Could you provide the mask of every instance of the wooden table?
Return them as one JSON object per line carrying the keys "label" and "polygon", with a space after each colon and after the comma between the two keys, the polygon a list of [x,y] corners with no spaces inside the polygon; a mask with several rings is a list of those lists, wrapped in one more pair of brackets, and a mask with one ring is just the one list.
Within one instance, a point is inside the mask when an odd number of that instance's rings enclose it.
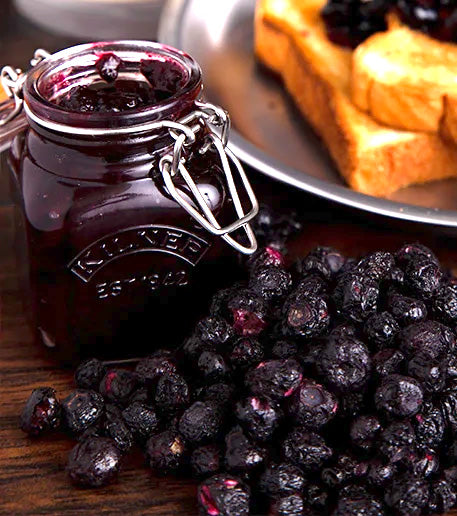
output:
{"label": "wooden table", "polygon": [[[33,514],[59,515],[64,514],[116,514],[187,515],[196,513],[194,482],[182,479],[156,479],[144,465],[141,456],[133,456],[128,460],[117,484],[98,490],[77,489],[70,484],[65,473],[66,457],[73,444],[72,440],[61,435],[38,440],[29,439],[18,429],[18,417],[24,402],[33,388],[42,385],[53,385],[63,397],[73,388],[71,371],[64,370],[33,344],[22,309],[15,265],[12,254],[12,209],[9,196],[1,186],[2,180],[0,175],[0,465],[0,514],[10,515]],[[305,222],[303,233],[291,243],[291,256],[300,256],[316,244],[333,245],[352,255],[382,248],[393,250],[406,241],[419,239],[434,249],[448,267],[457,265],[457,250],[455,240],[414,226],[394,227],[388,221],[369,217],[362,213],[355,213],[299,192],[295,192],[252,173],[259,197],[270,201],[278,209],[296,209]],[[73,42],[44,34],[10,13],[2,22],[9,28],[0,41],[0,62],[24,63],[36,45],[54,49]]]}

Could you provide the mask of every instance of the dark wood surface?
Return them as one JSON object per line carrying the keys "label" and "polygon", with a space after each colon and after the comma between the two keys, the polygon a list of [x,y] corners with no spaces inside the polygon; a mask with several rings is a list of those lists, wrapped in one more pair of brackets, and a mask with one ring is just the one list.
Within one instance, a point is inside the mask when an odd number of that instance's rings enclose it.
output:
{"label": "dark wood surface", "polygon": [[[20,299],[21,295],[17,282],[16,266],[12,253],[12,207],[0,174],[0,515],[40,514],[53,515],[70,514],[189,515],[196,513],[195,496],[195,483],[184,479],[156,479],[145,466],[140,455],[129,457],[117,484],[98,490],[77,489],[70,484],[65,472],[66,457],[74,441],[64,436],[58,435],[38,440],[29,439],[18,429],[18,417],[24,402],[33,388],[42,385],[53,385],[63,397],[73,388],[71,371],[63,369],[32,342],[31,333],[27,326]],[[397,226],[386,220],[347,210],[276,184],[252,173],[260,198],[269,200],[278,210],[297,209],[305,223],[303,233],[291,243],[291,258],[302,255],[310,248],[318,244],[337,246],[351,256],[381,248],[393,250],[407,240],[420,240],[432,247],[447,266],[457,267],[457,248],[455,238],[436,233],[435,229],[407,225]],[[25,64],[35,46],[43,46],[52,50],[73,42],[65,38],[45,34],[19,18],[5,7],[9,2],[2,0],[0,23],[3,27],[0,43],[0,63]]]}

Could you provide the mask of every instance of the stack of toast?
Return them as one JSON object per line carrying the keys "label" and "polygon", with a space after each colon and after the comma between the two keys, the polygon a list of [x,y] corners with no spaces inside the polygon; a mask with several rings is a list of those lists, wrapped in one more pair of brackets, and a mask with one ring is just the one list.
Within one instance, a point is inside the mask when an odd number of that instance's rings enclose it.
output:
{"label": "stack of toast", "polygon": [[371,36],[353,50],[333,43],[328,39],[321,12],[327,0],[258,0],[255,23],[255,51],[261,62],[280,76],[299,109],[325,143],[340,172],[351,188],[363,193],[384,197],[407,185],[457,176],[457,44],[439,41],[403,25],[393,13],[388,14],[387,30]]}

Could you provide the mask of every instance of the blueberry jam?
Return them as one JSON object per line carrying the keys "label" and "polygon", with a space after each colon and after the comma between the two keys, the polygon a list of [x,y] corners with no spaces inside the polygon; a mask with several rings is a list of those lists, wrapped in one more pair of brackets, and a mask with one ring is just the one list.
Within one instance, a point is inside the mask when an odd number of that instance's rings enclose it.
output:
{"label": "blueberry jam", "polygon": [[139,66],[139,73],[140,79],[128,79],[120,77],[124,63],[116,54],[106,53],[99,57],[95,65],[101,81],[75,87],[65,94],[56,98],[55,103],[64,109],[78,113],[90,113],[94,112],[107,113],[112,112],[116,113],[152,105],[162,102],[177,94],[185,82],[182,70],[171,62],[154,59],[142,59]]}
{"label": "blueberry jam", "polygon": [[[160,350],[140,360],[132,369],[107,369],[104,363],[94,359],[83,362],[74,375],[79,388],[60,403],[53,388],[37,388],[25,405],[21,428],[32,436],[57,430],[62,412],[62,428],[80,441],[70,454],[68,472],[75,484],[96,487],[114,481],[124,457],[136,446],[140,447],[155,475],[191,474],[198,480],[197,501],[201,516],[281,515],[290,516],[416,516],[448,513],[457,503],[457,411],[456,334],[440,311],[431,310],[418,319],[404,320],[404,298],[431,308],[457,281],[444,271],[431,250],[416,244],[406,244],[397,253],[377,252],[358,260],[348,259],[335,249],[318,247],[290,267],[272,231],[254,257],[247,260],[240,282],[213,295],[209,316],[197,321],[192,333],[175,352]],[[292,336],[283,322],[291,304],[311,299],[325,301],[330,321],[317,335],[305,331]],[[263,319],[262,331],[254,336],[240,336],[230,308],[235,306]],[[280,274],[269,275],[281,286],[273,297],[264,287],[265,268],[275,267]],[[435,272],[416,281],[418,267]],[[308,318],[302,325],[314,327],[315,321]],[[371,288],[354,290],[355,282]],[[402,297],[401,302],[391,300],[393,295]],[[109,457],[110,467],[100,467]]]}
{"label": "blueberry jam", "polygon": [[[219,237],[215,237],[194,221],[168,193],[159,166],[160,158],[171,153],[174,141],[166,128],[132,133],[131,127],[166,120],[176,121],[194,111],[202,89],[201,70],[190,56],[159,44],[139,42],[120,42],[83,45],[57,53],[31,71],[24,87],[24,99],[31,113],[46,123],[29,120],[29,126],[16,137],[9,156],[12,186],[17,193],[18,256],[27,291],[26,303],[37,339],[66,361],[74,360],[75,353],[119,358],[138,353],[141,348],[153,352],[151,320],[160,321],[168,336],[166,346],[183,337],[204,308],[196,302],[192,285],[199,284],[199,297],[204,298],[216,285],[228,280],[237,270],[236,256]],[[195,145],[185,149],[188,171],[222,225],[233,221],[233,207],[218,157],[215,152],[199,153],[203,140],[198,136]],[[185,194],[187,187],[181,177],[173,179],[177,189]],[[57,130],[45,123],[68,127],[68,132]],[[119,134],[103,135],[105,130],[120,130]],[[164,295],[174,303],[162,303]],[[180,314],[180,325],[175,324],[176,314]]]}

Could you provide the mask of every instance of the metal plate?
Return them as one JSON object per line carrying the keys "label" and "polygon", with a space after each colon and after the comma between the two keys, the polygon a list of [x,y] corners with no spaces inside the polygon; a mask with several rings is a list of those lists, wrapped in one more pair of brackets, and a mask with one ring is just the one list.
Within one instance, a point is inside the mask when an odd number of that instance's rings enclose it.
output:
{"label": "metal plate", "polygon": [[404,220],[457,228],[457,179],[446,180],[408,188],[398,191],[388,199],[381,199],[356,192],[345,186],[322,144],[299,114],[277,79],[271,76],[257,65],[253,52],[253,18],[256,0],[169,0],[161,19],[159,29],[160,41],[184,50],[193,55],[201,65],[204,73],[205,95],[208,100],[221,105],[230,112],[234,128],[230,142],[231,149],[246,163],[273,178],[309,192],[352,207]]}

